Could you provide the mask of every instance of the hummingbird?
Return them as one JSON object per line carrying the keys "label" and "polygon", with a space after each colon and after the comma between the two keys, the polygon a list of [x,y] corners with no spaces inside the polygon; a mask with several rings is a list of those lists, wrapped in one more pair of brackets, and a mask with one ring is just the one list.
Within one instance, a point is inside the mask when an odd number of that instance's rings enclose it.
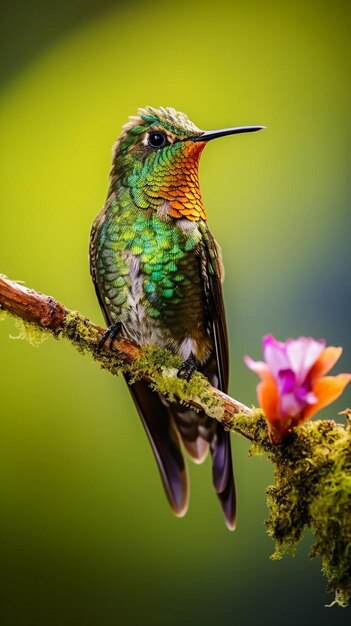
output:
{"label": "hummingbird", "polygon": [[[97,296],[108,328],[101,342],[111,341],[118,335],[132,340],[141,346],[150,345],[165,348],[180,356],[182,361],[178,376],[189,380],[195,369],[203,373],[214,387],[227,393],[229,366],[228,343],[222,288],[224,274],[221,251],[209,228],[199,185],[199,163],[201,155],[208,142],[224,136],[260,130],[263,126],[243,126],[203,132],[184,114],[170,107],[155,108],[148,106],[138,110],[138,114],[129,118],[114,146],[109,188],[106,203],[94,221],[90,242],[90,269]],[[146,382],[136,381],[128,386],[155,455],[166,495],[175,514],[180,517],[186,514],[188,506],[188,477],[183,451],[196,463],[203,463],[209,451],[212,458],[212,480],[229,530],[235,529],[236,500],[229,432],[217,421],[180,404],[170,402],[162,395],[150,389]]]}

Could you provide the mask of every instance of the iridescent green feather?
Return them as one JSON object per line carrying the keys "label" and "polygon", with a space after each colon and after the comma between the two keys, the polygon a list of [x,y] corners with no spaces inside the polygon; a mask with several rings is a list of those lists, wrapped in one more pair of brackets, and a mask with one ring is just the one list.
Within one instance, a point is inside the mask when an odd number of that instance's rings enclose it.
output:
{"label": "iridescent green feather", "polygon": [[140,260],[140,271],[145,302],[148,314],[154,318],[162,317],[170,321],[179,305],[192,307],[190,300],[194,289],[201,289],[198,269],[194,263],[194,251],[202,237],[195,224],[189,234],[174,226],[173,222],[160,219],[155,211],[151,213],[135,208],[126,189],[111,204],[106,212],[106,218],[100,228],[97,251],[97,270],[98,280],[106,297],[105,304],[107,309],[111,308],[114,318],[122,321],[128,314],[127,310],[128,290],[131,288],[127,260],[129,254]]}

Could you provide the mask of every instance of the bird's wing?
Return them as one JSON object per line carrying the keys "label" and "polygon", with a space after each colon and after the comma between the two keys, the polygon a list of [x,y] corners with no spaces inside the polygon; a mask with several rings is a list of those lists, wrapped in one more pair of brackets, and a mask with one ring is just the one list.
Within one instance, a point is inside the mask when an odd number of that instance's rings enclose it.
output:
{"label": "bird's wing", "polygon": [[110,325],[111,323],[108,312],[101,294],[98,278],[96,266],[97,244],[98,233],[100,226],[103,221],[107,205],[105,205],[99,213],[96,218],[91,228],[89,250],[90,272],[93,282],[98,300],[107,325]]}
{"label": "bird's wing", "polygon": [[[204,373],[215,387],[226,393],[228,389],[229,365],[228,339],[226,325],[222,288],[221,284],[224,277],[224,271],[221,256],[221,251],[204,222],[202,227],[202,239],[198,251],[203,284],[207,331],[211,337],[214,348],[213,353],[203,369]],[[213,483],[225,515],[227,525],[229,529],[235,529],[236,507],[236,500],[235,487],[232,466],[232,459],[230,439],[230,433],[224,430],[219,422],[215,427],[215,432],[211,439],[210,448],[212,456],[212,469]]]}
{"label": "bird's wing", "polygon": [[215,371],[211,377],[218,376],[218,383],[214,385],[223,392],[227,393],[228,388],[229,370],[229,359],[228,340],[222,288],[222,283],[224,276],[224,270],[222,262],[221,250],[209,230],[206,224],[202,223],[202,239],[198,251],[199,256],[203,286],[205,307],[205,314],[207,325],[207,330],[213,341],[215,362]]}

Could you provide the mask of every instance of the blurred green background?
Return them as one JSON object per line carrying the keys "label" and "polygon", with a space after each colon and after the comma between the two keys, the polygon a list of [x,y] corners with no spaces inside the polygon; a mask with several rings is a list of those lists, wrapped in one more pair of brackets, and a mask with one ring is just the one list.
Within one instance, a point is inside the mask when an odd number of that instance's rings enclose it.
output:
{"label": "blurred green background", "polygon": [[[211,227],[223,250],[226,272],[225,291],[232,359],[231,392],[247,404],[255,401],[256,378],[243,365],[242,354],[259,357],[261,336],[270,331],[280,339],[305,333],[346,348],[337,371],[350,371],[350,195],[347,156],[350,139],[350,92],[347,78],[350,58],[349,7],[345,2],[208,1],[128,2],[68,0],[2,2],[2,83],[1,223],[0,271],[58,299],[102,324],[102,318],[88,273],[89,227],[106,196],[111,146],[128,116],[145,104],[172,106],[187,113],[201,128],[209,129],[242,124],[265,124],[268,131],[211,142],[201,161],[201,182]],[[268,559],[274,547],[265,533],[265,489],[273,477],[267,461],[247,458],[248,444],[233,436],[239,503],[238,529],[234,535],[226,530],[210,481],[210,465],[190,467],[192,493],[189,513],[182,521],[173,517],[164,496],[152,453],[123,381],[111,377],[62,342],[47,341],[35,350],[28,343],[8,339],[17,332],[11,319],[0,324],[1,376],[1,483],[2,621],[5,626],[212,625],[344,624],[348,611],[323,606],[334,598],[325,594],[319,562],[306,558],[312,539],[307,534],[296,555],[275,563]],[[350,390],[324,414],[333,417],[351,401]]]}

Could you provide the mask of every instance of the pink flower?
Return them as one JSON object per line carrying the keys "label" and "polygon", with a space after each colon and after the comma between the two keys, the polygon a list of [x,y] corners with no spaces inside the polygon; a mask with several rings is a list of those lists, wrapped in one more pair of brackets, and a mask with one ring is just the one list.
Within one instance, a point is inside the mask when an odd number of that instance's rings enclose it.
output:
{"label": "pink flower", "polygon": [[279,342],[272,335],[268,335],[263,338],[263,354],[266,361],[254,361],[249,356],[244,357],[245,364],[258,374],[262,382],[258,384],[257,389],[258,402],[264,413],[270,428],[273,441],[278,443],[284,440],[293,428],[339,397],[348,383],[351,379],[351,374],[346,373],[328,377],[324,376],[333,366],[339,358],[343,349],[339,347],[327,347],[324,340],[317,341],[308,337],[301,337],[297,339],[289,339],[284,342]]}

